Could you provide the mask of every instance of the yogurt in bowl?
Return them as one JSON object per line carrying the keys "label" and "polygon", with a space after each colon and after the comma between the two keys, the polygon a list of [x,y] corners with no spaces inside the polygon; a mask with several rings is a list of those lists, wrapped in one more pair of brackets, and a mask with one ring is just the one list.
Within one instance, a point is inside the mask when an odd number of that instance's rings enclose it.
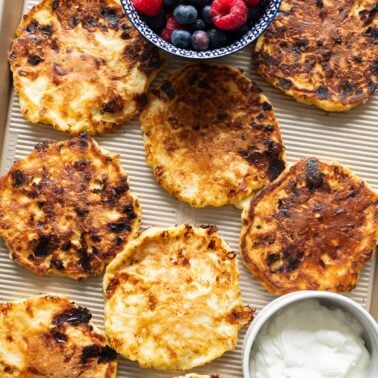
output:
{"label": "yogurt in bowl", "polygon": [[305,291],[289,294],[279,298],[272,302],[261,311],[252,323],[246,335],[243,353],[243,372],[245,378],[365,378],[378,377],[378,329],[377,325],[370,315],[355,302],[343,296],[332,293],[313,291]]}

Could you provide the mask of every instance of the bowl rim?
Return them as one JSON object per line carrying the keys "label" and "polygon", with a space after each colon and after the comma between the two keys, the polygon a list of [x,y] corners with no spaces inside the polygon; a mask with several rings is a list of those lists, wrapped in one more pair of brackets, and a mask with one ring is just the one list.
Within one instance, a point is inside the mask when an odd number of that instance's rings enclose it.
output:
{"label": "bowl rim", "polygon": [[[313,299],[327,299],[335,302],[336,303],[343,303],[350,306],[363,316],[366,321],[372,328],[378,339],[378,324],[367,310],[353,300],[343,295],[331,292],[311,290],[304,290],[286,294],[275,299],[262,308],[250,325],[245,335],[242,350],[242,370],[244,378],[253,378],[250,374],[249,365],[250,367],[250,357],[253,345],[257,335],[263,326],[274,315],[279,311],[288,305],[304,300]],[[364,329],[367,328],[363,325]]]}
{"label": "bowl rim", "polygon": [[[268,11],[272,10],[272,14],[269,21],[265,22],[262,16],[258,22],[241,38],[227,46],[211,50],[202,51],[190,50],[175,47],[174,45],[165,41],[151,29],[148,25],[143,22],[134,7],[131,0],[120,0],[121,4],[126,15],[137,31],[148,41],[164,52],[177,57],[196,60],[204,60],[224,57],[235,53],[245,48],[257,40],[273,21],[280,10],[281,6],[282,0],[271,0],[264,14],[265,16]],[[144,24],[149,31],[154,35],[155,39],[150,39],[145,31],[139,28],[138,23]],[[254,33],[255,28],[258,28],[258,32]]]}

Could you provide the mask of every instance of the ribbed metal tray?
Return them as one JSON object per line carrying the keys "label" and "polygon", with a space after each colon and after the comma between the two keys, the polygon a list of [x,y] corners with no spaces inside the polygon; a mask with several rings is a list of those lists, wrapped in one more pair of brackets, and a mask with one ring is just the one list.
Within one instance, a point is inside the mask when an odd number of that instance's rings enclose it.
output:
{"label": "ribbed metal tray", "polygon": [[[344,114],[329,114],[312,107],[302,105],[285,96],[263,81],[254,71],[251,61],[251,48],[230,57],[215,61],[219,64],[228,64],[241,68],[260,85],[273,104],[281,127],[284,140],[287,147],[287,156],[290,163],[304,156],[312,155],[324,159],[339,161],[352,169],[374,187],[378,189],[378,171],[377,167],[378,153],[378,97],[374,98],[368,103]],[[129,175],[132,190],[139,196],[143,210],[143,227],[171,225],[180,223],[207,224],[216,224],[219,228],[219,232],[234,250],[238,250],[238,241],[240,229],[240,210],[230,207],[195,210],[173,199],[157,185],[149,167],[145,164],[142,137],[138,119],[116,132],[97,139],[101,146],[113,152],[120,154],[122,163]],[[81,305],[87,307],[93,312],[95,321],[101,326],[103,322],[103,302],[100,278],[78,283],[70,280],[53,276],[45,277],[38,277],[21,268],[9,260],[7,248],[1,242],[0,247],[0,302],[25,298],[29,296],[44,293],[56,293],[66,295]],[[36,143],[46,138],[61,140],[69,137],[43,125],[30,125],[21,115],[17,96],[12,91],[9,100],[8,120],[2,130],[3,144],[1,159],[1,172],[5,173],[14,160],[25,156],[31,151]],[[241,348],[245,331],[240,334],[238,347],[213,363],[195,370],[200,373],[217,373],[224,377],[241,377]],[[240,263],[241,284],[244,301],[258,310],[273,299],[256,281]],[[3,0],[3,16],[7,15],[6,23],[0,23],[2,30],[1,51],[5,50],[4,43],[8,45],[16,24],[21,16],[22,0]],[[363,271],[357,288],[347,295],[369,310],[371,302],[374,271],[374,262],[369,262]],[[118,377],[139,378],[146,377],[172,377],[175,373],[164,373],[139,369],[137,365],[120,358]],[[184,61],[167,57],[168,63],[164,71],[184,65]],[[6,80],[3,75],[0,79],[0,86],[6,92]],[[32,7],[37,1],[26,1],[24,11]],[[5,53],[0,58],[0,68],[7,64]],[[5,106],[5,96],[0,101]]]}

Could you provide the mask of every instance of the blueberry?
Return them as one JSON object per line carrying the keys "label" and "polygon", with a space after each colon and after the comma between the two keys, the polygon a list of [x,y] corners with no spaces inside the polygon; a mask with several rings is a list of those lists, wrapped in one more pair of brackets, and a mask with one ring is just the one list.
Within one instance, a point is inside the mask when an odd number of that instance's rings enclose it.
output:
{"label": "blueberry", "polygon": [[164,5],[168,7],[172,7],[176,5],[178,2],[178,0],[163,0]]}
{"label": "blueberry", "polygon": [[199,30],[194,32],[191,38],[193,50],[194,49],[198,51],[204,51],[208,49],[209,45],[209,38],[208,33],[202,30]]}
{"label": "blueberry", "polygon": [[203,20],[201,19],[197,19],[193,25],[192,24],[192,28],[194,31],[199,30],[205,30],[206,26]]}
{"label": "blueberry", "polygon": [[175,30],[174,30],[171,36],[171,43],[177,47],[187,49],[191,46],[191,35],[188,31],[179,29]]}
{"label": "blueberry", "polygon": [[191,24],[195,22],[198,16],[198,14],[197,9],[190,5],[178,5],[174,10],[173,14],[176,21],[181,24]]}
{"label": "blueberry", "polygon": [[210,48],[214,49],[217,48],[225,46],[228,44],[228,37],[226,32],[222,30],[216,29],[212,29],[208,31],[208,34],[210,42]]}
{"label": "blueberry", "polygon": [[211,6],[208,5],[204,7],[201,12],[201,17],[205,24],[210,25],[212,24],[212,19],[210,15],[210,12]]}
{"label": "blueberry", "polygon": [[165,26],[166,22],[166,15],[164,11],[162,9],[157,16],[150,17],[146,17],[146,22],[149,27],[154,31],[159,33]]}

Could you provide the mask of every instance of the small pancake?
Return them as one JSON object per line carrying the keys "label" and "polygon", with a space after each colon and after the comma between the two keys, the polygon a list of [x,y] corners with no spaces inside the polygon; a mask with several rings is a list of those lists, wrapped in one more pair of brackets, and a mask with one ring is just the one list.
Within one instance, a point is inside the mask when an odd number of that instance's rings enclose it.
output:
{"label": "small pancake", "polygon": [[321,290],[337,292],[348,292],[356,286],[360,272],[366,262],[373,256],[378,238],[378,195],[349,170],[337,163],[328,163],[312,158],[307,158],[298,162],[285,172],[277,180],[260,191],[244,211],[242,218],[241,253],[246,266],[268,291],[277,295],[299,290]]}
{"label": "small pancake", "polygon": [[15,377],[34,378],[40,377],[59,378],[115,378],[117,365],[116,358],[116,352],[108,346],[106,336],[101,332],[90,322],[91,314],[87,309],[77,306],[64,297],[46,296],[36,296],[21,302],[13,302],[0,304],[0,377],[5,378]]}
{"label": "small pancake", "polygon": [[256,44],[256,57],[259,72],[267,81],[302,103],[313,104],[326,111],[347,111],[358,105],[366,102],[370,96],[378,92],[378,70],[377,39],[378,28],[377,5],[376,0],[309,0],[305,1],[295,0],[282,0],[281,11]]}
{"label": "small pancake", "polygon": [[17,37],[12,43],[9,59],[16,91],[19,95],[22,112],[29,122],[50,124],[58,130],[77,135],[83,131],[95,135],[110,131],[126,123],[137,115],[145,102],[145,94],[151,82],[162,65],[162,60],[157,49],[143,38],[130,24],[118,0],[44,0],[23,17],[16,33]]}
{"label": "small pancake", "polygon": [[36,146],[36,150],[27,157],[14,163],[9,172],[0,179],[0,234],[5,240],[10,250],[11,258],[21,265],[39,275],[54,273],[76,279],[82,279],[101,274],[106,264],[137,234],[140,224],[140,207],[137,199],[129,190],[128,179],[120,164],[119,156],[102,151],[93,139],[84,134],[71,140],[50,144],[46,142]]}
{"label": "small pancake", "polygon": [[237,342],[239,329],[250,322],[253,316],[253,311],[242,303],[238,281],[239,277],[236,255],[216,233],[216,228],[194,228],[188,225],[166,228],[151,228],[146,230],[109,264],[104,278],[105,308],[105,328],[113,348],[124,357],[137,362],[143,368],[153,368],[163,370],[187,370],[207,363],[221,356],[224,352],[234,349]]}
{"label": "small pancake", "polygon": [[279,127],[270,104],[259,88],[239,70],[226,66],[198,64],[188,66],[168,76],[159,89],[150,94],[147,108],[141,113],[141,121],[144,137],[147,163],[152,167],[157,180],[163,187],[179,200],[186,202],[194,207],[219,206],[238,203],[276,178],[285,167],[285,156]]}

